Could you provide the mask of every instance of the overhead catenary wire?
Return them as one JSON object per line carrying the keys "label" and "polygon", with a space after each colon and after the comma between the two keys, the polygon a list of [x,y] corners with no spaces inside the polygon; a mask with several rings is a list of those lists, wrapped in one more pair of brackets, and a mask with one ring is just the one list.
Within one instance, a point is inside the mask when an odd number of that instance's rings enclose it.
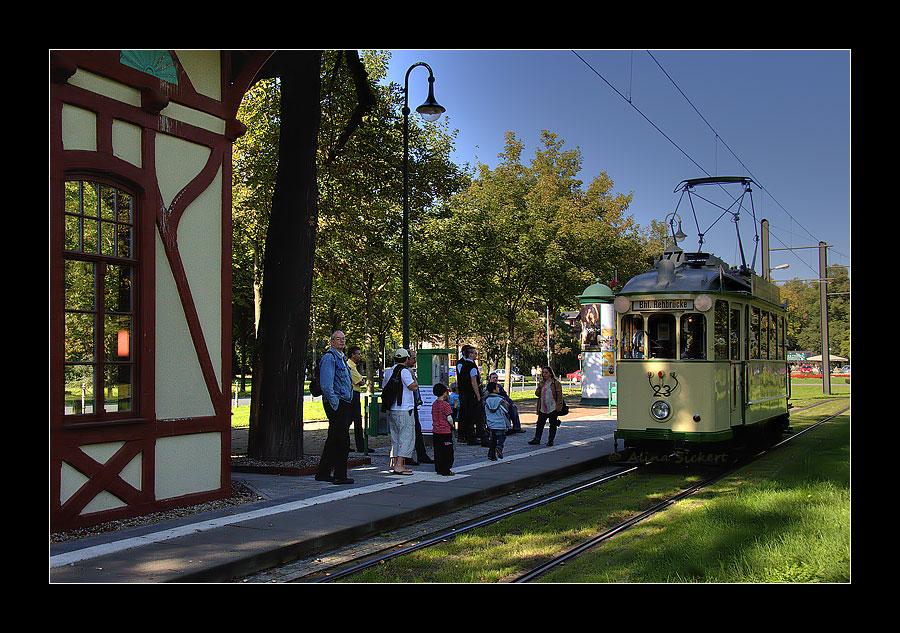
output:
{"label": "overhead catenary wire", "polygon": [[576,51],[571,51],[593,72],[624,100],[628,102],[641,116],[677,149],[692,163],[706,175],[712,176],[671,138],[641,111],[629,98],[624,95]]}
{"label": "overhead catenary wire", "polygon": [[816,242],[821,241],[801,224],[774,196],[759,180],[749,167],[743,162],[725,141],[723,137],[718,133],[671,76],[668,72],[648,49],[647,53],[680,94],[712,132],[715,136],[749,175],[753,178],[754,182],[784,211],[787,216],[806,232],[809,237]]}
{"label": "overhead catenary wire", "polygon": [[[684,92],[677,83],[648,49],[647,53],[682,96],[716,137],[742,167],[753,179],[759,188],[766,193],[781,210],[816,243],[820,241],[787,210],[784,206],[759,180],[740,158],[736,154]],[[573,54],[625,101],[643,118],[679,151],[693,164],[705,174],[711,176],[696,160],[635,105],[630,94],[626,97],[580,54],[572,49]]]}

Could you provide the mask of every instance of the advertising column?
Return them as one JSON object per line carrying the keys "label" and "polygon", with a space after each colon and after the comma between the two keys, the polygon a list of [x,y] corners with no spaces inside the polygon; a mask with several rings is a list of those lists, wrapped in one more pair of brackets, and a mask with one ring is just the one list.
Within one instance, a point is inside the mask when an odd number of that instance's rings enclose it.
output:
{"label": "advertising column", "polygon": [[613,293],[611,288],[598,282],[588,287],[580,297],[580,311],[582,330],[581,340],[582,352],[582,404],[606,405],[609,401],[609,384],[615,381],[615,315],[613,307]]}

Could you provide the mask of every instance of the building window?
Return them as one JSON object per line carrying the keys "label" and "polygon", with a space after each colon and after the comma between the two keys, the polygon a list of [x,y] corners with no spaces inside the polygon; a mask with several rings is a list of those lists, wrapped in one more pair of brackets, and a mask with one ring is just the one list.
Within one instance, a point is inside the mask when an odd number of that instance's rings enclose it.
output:
{"label": "building window", "polygon": [[135,197],[131,193],[105,183],[69,179],[65,184],[64,229],[64,383],[65,414],[95,420],[131,417],[136,414],[136,396],[137,362],[135,345],[138,340],[136,322],[136,297],[137,263],[135,249]]}

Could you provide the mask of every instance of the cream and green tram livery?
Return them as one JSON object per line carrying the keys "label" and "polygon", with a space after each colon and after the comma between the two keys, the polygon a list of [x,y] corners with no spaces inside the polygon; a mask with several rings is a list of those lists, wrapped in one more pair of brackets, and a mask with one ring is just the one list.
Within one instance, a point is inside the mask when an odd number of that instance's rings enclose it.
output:
{"label": "cream and green tram livery", "polygon": [[786,358],[786,316],[778,287],[745,268],[729,268],[722,260],[705,253],[685,253],[676,247],[667,249],[653,270],[628,280],[614,300],[617,322],[617,358],[616,369],[618,417],[615,435],[617,450],[621,439],[625,448],[663,453],[681,449],[713,450],[739,447],[756,438],[777,437],[788,425],[790,375]]}

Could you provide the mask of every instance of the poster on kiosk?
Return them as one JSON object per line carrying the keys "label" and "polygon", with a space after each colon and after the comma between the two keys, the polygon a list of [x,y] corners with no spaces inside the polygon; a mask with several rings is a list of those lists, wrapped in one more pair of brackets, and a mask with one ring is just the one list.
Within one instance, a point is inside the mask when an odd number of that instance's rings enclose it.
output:
{"label": "poster on kiosk", "polygon": [[417,415],[423,434],[432,434],[432,423],[431,408],[436,399],[433,392],[434,384],[441,383],[449,388],[451,383],[455,378],[450,375],[451,363],[456,361],[456,350],[450,349],[418,349],[416,353],[416,374],[419,387],[419,403],[417,407]]}
{"label": "poster on kiosk", "polygon": [[580,297],[580,314],[582,330],[581,340],[582,352],[582,403],[603,405],[609,402],[610,383],[615,382],[615,314],[612,302],[613,298],[612,289],[598,282],[588,287]]}

